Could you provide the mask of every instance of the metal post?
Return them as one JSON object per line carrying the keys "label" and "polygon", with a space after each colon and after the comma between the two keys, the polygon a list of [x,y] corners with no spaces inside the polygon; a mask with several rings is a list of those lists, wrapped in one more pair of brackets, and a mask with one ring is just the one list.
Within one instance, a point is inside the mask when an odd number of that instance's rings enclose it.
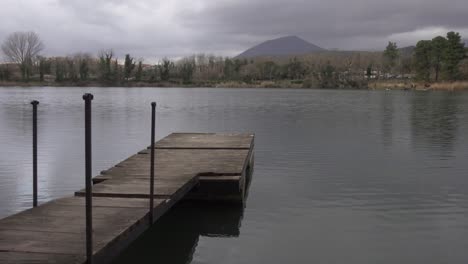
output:
{"label": "metal post", "polygon": [[93,99],[93,95],[88,93],[82,95],[85,102],[85,170],[86,198],[86,248],[87,264],[93,264],[93,253],[92,220],[92,181],[91,177],[92,171],[92,152],[91,135],[92,137],[91,128],[91,102]]}
{"label": "metal post", "polygon": [[155,124],[156,106],[156,102],[151,102],[152,110],[151,131],[151,142],[150,173],[150,224],[153,224],[154,198],[154,176],[155,150],[154,141],[155,143]]}
{"label": "metal post", "polygon": [[40,103],[34,99],[31,103],[33,107],[33,117],[32,115],[33,123],[33,207],[37,207],[38,201],[37,203],[38,197],[38,191],[37,170],[37,105]]}

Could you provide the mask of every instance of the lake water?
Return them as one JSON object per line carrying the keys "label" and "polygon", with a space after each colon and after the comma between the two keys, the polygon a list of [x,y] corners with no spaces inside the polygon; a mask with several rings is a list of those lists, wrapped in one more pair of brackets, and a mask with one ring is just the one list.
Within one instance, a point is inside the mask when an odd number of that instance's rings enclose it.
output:
{"label": "lake water", "polygon": [[150,101],[158,101],[157,137],[161,138],[172,132],[250,132],[256,133],[255,168],[246,208],[208,206],[178,207],[165,216],[122,255],[117,263],[357,263],[426,263],[468,263],[468,93],[305,90],[267,89],[79,88],[12,88],[0,88],[0,218],[28,208],[31,204],[31,99],[39,100],[39,193],[41,202],[71,194],[84,186],[84,164],[83,93],[92,92],[95,97],[93,104],[93,170],[96,174],[148,145],[149,139]]}

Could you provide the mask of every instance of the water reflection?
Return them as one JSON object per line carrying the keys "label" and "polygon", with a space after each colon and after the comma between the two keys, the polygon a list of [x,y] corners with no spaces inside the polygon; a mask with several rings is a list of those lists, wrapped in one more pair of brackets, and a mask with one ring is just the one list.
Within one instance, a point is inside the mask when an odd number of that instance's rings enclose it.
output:
{"label": "water reflection", "polygon": [[459,122],[458,118],[459,96],[454,93],[416,93],[411,99],[411,131],[413,146],[416,150],[419,150],[435,152],[442,157],[451,157],[454,147],[454,143],[457,137]]}
{"label": "water reflection", "polygon": [[192,262],[193,256],[199,240],[200,236],[211,237],[238,237],[240,234],[240,229],[252,179],[253,178],[254,166],[249,166],[247,170],[244,198],[244,204],[239,204],[211,203],[207,202],[185,201],[180,202],[165,215],[161,218],[123,253],[114,264],[135,263],[166,263],[183,264]]}
{"label": "water reflection", "polygon": [[392,145],[393,141],[393,122],[395,111],[394,107],[393,102],[394,97],[393,94],[388,93],[383,96],[382,97],[382,103],[381,107],[382,113],[382,126],[381,124],[383,142],[384,146],[388,147]]}
{"label": "water reflection", "polygon": [[219,237],[238,237],[240,233],[240,228],[243,215],[243,206],[230,206],[189,202],[185,202],[178,205],[157,221],[157,223],[128,248],[114,264],[135,263],[175,263],[179,264],[191,262],[200,236]]}

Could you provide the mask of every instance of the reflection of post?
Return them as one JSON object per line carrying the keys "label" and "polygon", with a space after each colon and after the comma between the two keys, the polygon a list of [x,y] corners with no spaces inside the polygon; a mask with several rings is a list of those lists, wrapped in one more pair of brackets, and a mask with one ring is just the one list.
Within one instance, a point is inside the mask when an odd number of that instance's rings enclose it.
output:
{"label": "reflection of post", "polygon": [[37,107],[39,103],[39,102],[35,100],[31,102],[31,103],[33,107],[33,207],[37,207],[38,201],[37,203],[38,198],[38,194],[37,165]]}
{"label": "reflection of post", "polygon": [[136,261],[141,264],[160,263],[191,263],[199,240],[199,236],[220,237],[238,237],[240,233],[240,228],[243,215],[243,206],[207,205],[202,202],[183,202],[178,205],[166,215],[157,221],[153,227],[130,246],[128,250],[122,254],[116,264],[132,263]]}

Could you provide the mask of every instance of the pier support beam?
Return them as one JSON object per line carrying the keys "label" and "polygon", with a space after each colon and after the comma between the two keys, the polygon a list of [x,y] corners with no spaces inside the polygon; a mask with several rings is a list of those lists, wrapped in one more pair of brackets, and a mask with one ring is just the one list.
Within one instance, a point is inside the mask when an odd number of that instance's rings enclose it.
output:
{"label": "pier support beam", "polygon": [[152,109],[151,128],[151,147],[150,168],[150,215],[149,220],[150,218],[150,224],[152,225],[154,221],[154,185],[155,155],[155,124],[156,106],[156,102],[152,102],[151,105]]}
{"label": "pier support beam", "polygon": [[37,169],[37,107],[39,103],[39,102],[35,100],[31,102],[31,103],[33,107],[33,113],[32,117],[33,125],[32,124],[33,132],[33,207],[37,207],[38,203],[38,190]]}
{"label": "pier support beam", "polygon": [[91,139],[92,135],[91,124],[92,126],[91,117],[91,102],[93,99],[93,95],[88,93],[83,95],[83,98],[85,102],[85,174],[86,196],[85,200],[86,208],[86,248],[87,264],[93,264],[93,242],[92,219],[92,143]]}

